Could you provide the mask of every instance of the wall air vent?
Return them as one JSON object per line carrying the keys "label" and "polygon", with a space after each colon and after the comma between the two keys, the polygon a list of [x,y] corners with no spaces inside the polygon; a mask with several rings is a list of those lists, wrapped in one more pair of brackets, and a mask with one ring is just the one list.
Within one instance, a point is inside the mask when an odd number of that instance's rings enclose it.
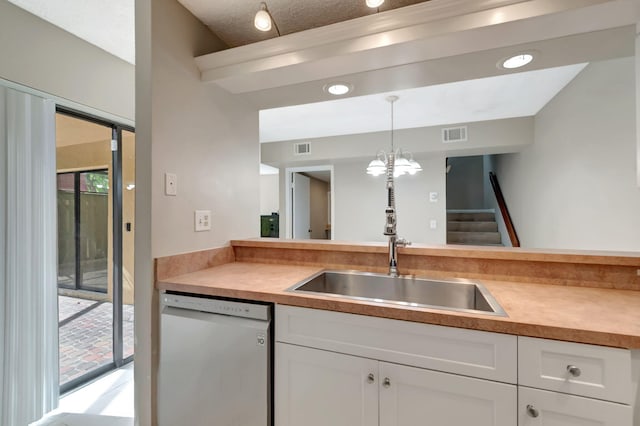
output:
{"label": "wall air vent", "polygon": [[306,155],[310,154],[310,145],[309,141],[304,143],[294,143],[294,155]]}
{"label": "wall air vent", "polygon": [[460,127],[442,128],[442,142],[445,143],[460,142],[467,141],[467,126],[458,126]]}

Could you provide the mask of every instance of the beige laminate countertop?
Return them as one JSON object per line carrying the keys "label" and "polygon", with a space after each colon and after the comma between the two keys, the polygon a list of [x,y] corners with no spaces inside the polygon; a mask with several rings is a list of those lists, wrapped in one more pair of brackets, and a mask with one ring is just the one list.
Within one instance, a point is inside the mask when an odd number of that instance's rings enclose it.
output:
{"label": "beige laminate countertop", "polygon": [[480,280],[505,310],[509,317],[500,317],[443,310],[401,306],[355,300],[348,298],[285,292],[287,288],[322,270],[316,267],[235,262],[157,281],[157,289],[260,301],[388,318],[495,332],[633,349],[640,349],[640,291],[618,290]]}

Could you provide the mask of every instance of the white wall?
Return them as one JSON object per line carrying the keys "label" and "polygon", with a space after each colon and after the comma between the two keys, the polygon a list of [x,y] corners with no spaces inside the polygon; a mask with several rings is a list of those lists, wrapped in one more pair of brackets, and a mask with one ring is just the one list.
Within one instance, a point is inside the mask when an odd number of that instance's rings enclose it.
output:
{"label": "white wall", "polygon": [[[445,158],[443,153],[415,156],[424,170],[413,176],[404,176],[397,178],[395,184],[398,221],[397,231],[399,235],[415,243],[436,244],[446,244],[445,226],[446,214],[445,175],[444,170]],[[373,177],[365,173],[368,161],[355,161],[335,163],[335,221],[332,225],[335,239],[350,241],[386,241],[387,237],[383,235],[387,194],[384,176]],[[429,192],[438,192],[440,198],[436,204],[428,201]],[[429,228],[429,219],[436,219],[438,227],[433,231]]]}
{"label": "white wall", "polygon": [[101,111],[130,120],[134,120],[135,70],[134,66],[19,8],[5,0],[0,0],[0,58],[0,78]]}
{"label": "white wall", "polygon": [[636,186],[635,79],[634,58],[624,58],[590,64],[535,117],[535,143],[520,153],[501,156],[498,160],[498,176],[523,247],[606,250],[640,250],[640,188]]}
{"label": "white wall", "polygon": [[270,215],[274,212],[279,212],[279,174],[273,174],[269,175],[260,175],[260,215]]}

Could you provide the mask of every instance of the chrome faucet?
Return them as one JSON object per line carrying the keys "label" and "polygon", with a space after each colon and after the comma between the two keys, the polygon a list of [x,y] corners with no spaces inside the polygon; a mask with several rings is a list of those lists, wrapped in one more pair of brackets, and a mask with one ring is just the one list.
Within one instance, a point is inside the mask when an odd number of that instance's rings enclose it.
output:
{"label": "chrome faucet", "polygon": [[395,158],[395,153],[391,152],[388,157],[386,173],[387,177],[387,206],[385,210],[386,218],[386,222],[383,234],[389,236],[389,275],[395,278],[399,276],[397,265],[397,247],[404,247],[412,243],[402,238],[397,238],[396,226],[397,220],[395,208],[394,168]]}
{"label": "chrome faucet", "polygon": [[[370,162],[367,168],[367,174],[378,176],[386,173],[387,202],[387,206],[385,210],[386,220],[383,234],[389,237],[389,275],[393,277],[399,276],[397,265],[397,248],[406,246],[412,243],[402,238],[397,238],[396,227],[397,219],[395,205],[394,178],[396,172],[400,175],[407,173],[412,175],[422,169],[410,154],[401,150],[396,151],[394,146],[393,127],[393,108],[394,102],[398,100],[398,96],[389,96],[385,99],[391,104],[391,150],[388,154],[381,150],[377,153],[377,158]],[[395,168],[396,159],[398,159],[398,169]],[[405,155],[409,154],[409,158]]]}

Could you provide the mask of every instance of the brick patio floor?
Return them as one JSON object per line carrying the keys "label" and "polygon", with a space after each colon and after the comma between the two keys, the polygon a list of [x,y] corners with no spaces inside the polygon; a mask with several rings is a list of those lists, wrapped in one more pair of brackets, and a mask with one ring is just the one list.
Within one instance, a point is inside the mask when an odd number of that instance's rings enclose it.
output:
{"label": "brick patio floor", "polygon": [[[108,302],[84,299],[83,298],[58,295],[59,311],[59,346],[60,384],[66,383],[98,367],[112,362],[112,331],[113,305]],[[134,310],[132,305],[123,305],[123,339],[124,359],[133,353],[133,330]]]}

